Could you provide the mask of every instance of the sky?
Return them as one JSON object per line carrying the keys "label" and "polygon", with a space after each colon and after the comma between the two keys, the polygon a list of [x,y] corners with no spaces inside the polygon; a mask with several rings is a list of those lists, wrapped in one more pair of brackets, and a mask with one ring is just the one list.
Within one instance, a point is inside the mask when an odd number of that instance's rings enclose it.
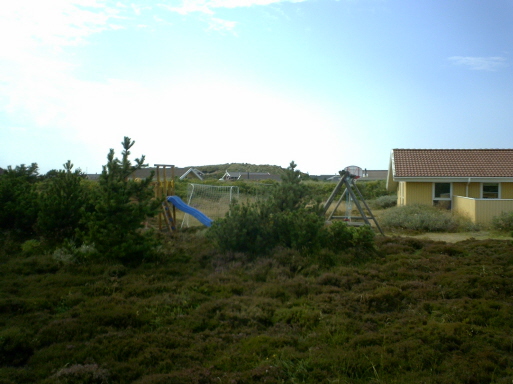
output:
{"label": "sky", "polygon": [[86,173],[100,173],[110,147],[121,157],[123,136],[133,139],[132,159],[145,155],[147,164],[170,164],[180,167],[232,163],[268,164],[286,167],[294,160],[298,169],[311,175],[336,173],[350,164],[373,170],[387,169],[392,148],[513,148],[513,0],[86,0],[15,0],[0,5],[0,168],[37,162],[41,175],[69,161]]}

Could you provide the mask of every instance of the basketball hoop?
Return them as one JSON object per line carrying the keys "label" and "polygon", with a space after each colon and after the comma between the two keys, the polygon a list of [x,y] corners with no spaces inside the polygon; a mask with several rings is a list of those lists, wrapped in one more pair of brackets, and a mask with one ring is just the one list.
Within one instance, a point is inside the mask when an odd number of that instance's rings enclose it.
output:
{"label": "basketball hoop", "polygon": [[344,168],[344,171],[348,172],[354,179],[357,179],[363,176],[363,171],[360,167],[353,165],[350,166],[346,166],[348,167]]}

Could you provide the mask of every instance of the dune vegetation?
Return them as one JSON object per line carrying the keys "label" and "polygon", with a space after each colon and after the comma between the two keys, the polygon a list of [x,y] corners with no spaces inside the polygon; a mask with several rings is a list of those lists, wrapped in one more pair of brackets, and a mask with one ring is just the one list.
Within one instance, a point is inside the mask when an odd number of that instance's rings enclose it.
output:
{"label": "dune vegetation", "polygon": [[[236,206],[228,217],[217,221],[210,229],[194,228],[167,235],[143,224],[157,211],[150,180],[130,181],[126,174],[143,165],[144,156],[133,163],[128,159],[133,142],[125,137],[121,160],[111,151],[99,182],[91,184],[68,162],[64,169],[39,178],[36,165],[9,168],[0,180],[0,383],[76,383],[430,383],[511,383],[513,379],[513,241],[469,239],[455,244],[402,236],[377,236],[367,227],[349,227],[341,221],[325,225],[317,200],[292,163],[266,201]],[[367,185],[368,196],[379,197],[379,184]],[[380,205],[391,205],[384,198]]]}

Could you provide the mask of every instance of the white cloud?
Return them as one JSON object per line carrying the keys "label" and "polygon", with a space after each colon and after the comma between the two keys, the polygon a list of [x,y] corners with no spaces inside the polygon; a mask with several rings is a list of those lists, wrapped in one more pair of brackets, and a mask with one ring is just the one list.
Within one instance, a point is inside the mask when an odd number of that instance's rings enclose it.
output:
{"label": "white cloud", "polygon": [[0,33],[3,37],[0,41],[0,97],[2,101],[0,111],[18,120],[31,120],[41,127],[53,124],[56,118],[64,111],[62,94],[75,82],[70,73],[74,69],[73,56],[67,56],[68,48],[85,43],[91,35],[107,30],[115,30],[123,28],[120,24],[123,20],[121,13],[124,7],[119,3],[114,6],[108,5],[104,0],[52,0],[40,1],[19,0],[3,3],[0,15]]}
{"label": "white cloud", "polygon": [[199,12],[207,14],[213,14],[215,8],[236,8],[267,5],[282,3],[299,3],[307,0],[182,0],[182,4],[176,7],[165,6],[170,10],[182,14],[186,14],[195,12]]}
{"label": "white cloud", "polygon": [[0,16],[0,31],[4,37],[0,45],[3,52],[7,47],[7,53],[11,52],[14,46],[23,49],[40,45],[51,46],[60,46],[75,45],[81,42],[88,36],[117,26],[111,20],[116,19],[119,13],[117,8],[109,7],[99,0],[59,0],[37,1],[18,0],[3,4]]}
{"label": "white cloud", "polygon": [[233,32],[235,28],[238,23],[234,21],[229,21],[213,17],[209,20],[209,24],[208,31],[227,32]]}
{"label": "white cloud", "polygon": [[460,65],[465,66],[472,70],[496,71],[500,68],[508,66],[506,58],[498,56],[488,57],[480,57],[458,56],[452,56],[447,59],[455,65]]}

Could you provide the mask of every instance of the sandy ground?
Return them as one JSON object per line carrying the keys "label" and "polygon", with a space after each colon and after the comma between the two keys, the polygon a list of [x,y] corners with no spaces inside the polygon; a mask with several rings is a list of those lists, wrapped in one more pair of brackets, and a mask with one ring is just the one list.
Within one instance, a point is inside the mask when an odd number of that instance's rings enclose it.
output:
{"label": "sandy ground", "polygon": [[487,239],[508,240],[512,240],[512,237],[504,234],[499,234],[488,231],[480,231],[478,232],[447,233],[425,233],[417,235],[394,233],[385,233],[385,235],[390,236],[394,235],[408,237],[423,239],[428,239],[438,241],[450,242],[453,243],[463,241],[470,239],[483,240]]}

